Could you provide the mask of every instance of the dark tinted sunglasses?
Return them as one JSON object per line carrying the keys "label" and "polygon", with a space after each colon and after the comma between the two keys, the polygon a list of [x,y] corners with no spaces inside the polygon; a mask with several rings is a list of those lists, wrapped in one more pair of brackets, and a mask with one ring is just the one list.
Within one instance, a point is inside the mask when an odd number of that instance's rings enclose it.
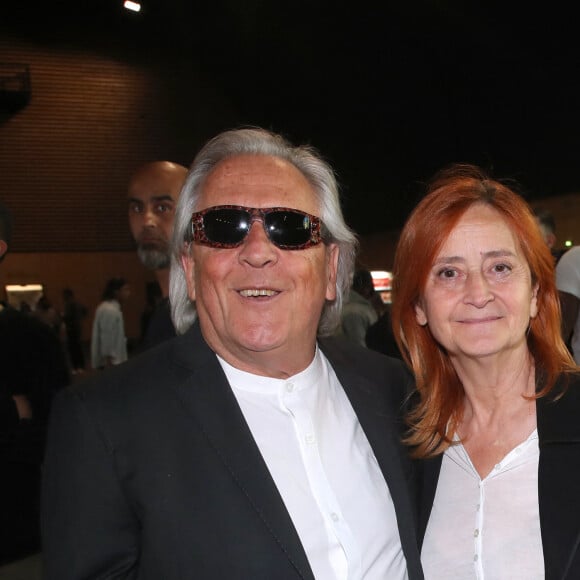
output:
{"label": "dark tinted sunglasses", "polygon": [[279,207],[269,208],[253,208],[229,205],[211,207],[192,214],[192,228],[190,241],[216,248],[233,248],[241,245],[248,235],[253,222],[257,220],[261,221],[266,234],[271,242],[281,249],[292,250],[305,249],[323,242],[323,224],[320,218],[295,209]]}

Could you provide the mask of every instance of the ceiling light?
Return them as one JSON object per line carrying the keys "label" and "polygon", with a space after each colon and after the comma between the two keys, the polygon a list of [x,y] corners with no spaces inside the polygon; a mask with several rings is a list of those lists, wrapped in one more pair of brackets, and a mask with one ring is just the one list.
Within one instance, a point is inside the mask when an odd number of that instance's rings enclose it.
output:
{"label": "ceiling light", "polygon": [[136,12],[138,12],[142,9],[140,3],[131,1],[132,0],[125,0],[124,3],[124,7],[129,10]]}

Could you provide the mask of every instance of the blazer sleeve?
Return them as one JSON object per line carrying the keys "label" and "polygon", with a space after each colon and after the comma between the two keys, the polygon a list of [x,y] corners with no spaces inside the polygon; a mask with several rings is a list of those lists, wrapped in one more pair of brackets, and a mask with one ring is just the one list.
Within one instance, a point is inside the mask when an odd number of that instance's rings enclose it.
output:
{"label": "blazer sleeve", "polygon": [[116,579],[131,579],[137,576],[139,524],[125,497],[116,473],[114,447],[103,435],[97,423],[88,411],[84,402],[73,388],[61,392],[54,401],[49,428],[42,484],[42,531],[45,580]]}

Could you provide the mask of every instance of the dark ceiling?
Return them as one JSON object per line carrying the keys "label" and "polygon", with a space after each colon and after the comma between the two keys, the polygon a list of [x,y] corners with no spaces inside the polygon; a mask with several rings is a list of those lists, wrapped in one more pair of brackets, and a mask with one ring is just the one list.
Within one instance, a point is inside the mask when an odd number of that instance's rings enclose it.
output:
{"label": "dark ceiling", "polygon": [[108,37],[111,45],[136,53],[195,62],[235,105],[241,124],[261,125],[283,133],[294,141],[312,143],[331,162],[340,179],[348,221],[361,234],[399,227],[422,192],[422,185],[436,170],[452,162],[476,162],[500,177],[516,179],[530,200],[580,190],[580,113],[577,101],[580,84],[580,52],[573,3],[551,4],[458,0],[418,0],[414,2],[350,3],[341,7],[334,3],[299,0],[283,3],[266,0],[216,0],[200,3],[190,0],[143,0],[142,14],[127,14],[121,7],[121,0],[97,0],[73,3],[67,0],[38,3],[35,18],[28,2],[13,2],[4,22],[46,39]]}

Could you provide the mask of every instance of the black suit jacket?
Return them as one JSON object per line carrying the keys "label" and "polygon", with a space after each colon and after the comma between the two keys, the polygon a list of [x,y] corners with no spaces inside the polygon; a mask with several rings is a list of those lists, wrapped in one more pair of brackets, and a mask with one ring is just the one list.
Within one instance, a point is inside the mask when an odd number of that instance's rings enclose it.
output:
{"label": "black suit jacket", "polygon": [[[538,480],[540,523],[544,556],[545,580],[580,580],[580,376],[572,376],[568,388],[562,398],[557,397],[563,392],[564,380],[560,380],[551,396],[537,400],[537,424],[540,452]],[[419,535],[421,546],[423,540],[435,495],[442,459],[441,455],[434,458],[417,462],[419,501]]]}
{"label": "black suit jacket", "polygon": [[[46,579],[50,580],[123,578],[161,580],[189,578],[267,580],[314,579],[299,537],[214,353],[204,341],[197,324],[189,332],[99,376],[95,381],[66,390],[54,403],[43,480],[43,533]],[[394,408],[401,400],[410,378],[398,361],[330,339],[321,345],[346,391],[385,476],[394,501],[398,525],[411,580],[422,579],[404,453],[399,443]]]}

